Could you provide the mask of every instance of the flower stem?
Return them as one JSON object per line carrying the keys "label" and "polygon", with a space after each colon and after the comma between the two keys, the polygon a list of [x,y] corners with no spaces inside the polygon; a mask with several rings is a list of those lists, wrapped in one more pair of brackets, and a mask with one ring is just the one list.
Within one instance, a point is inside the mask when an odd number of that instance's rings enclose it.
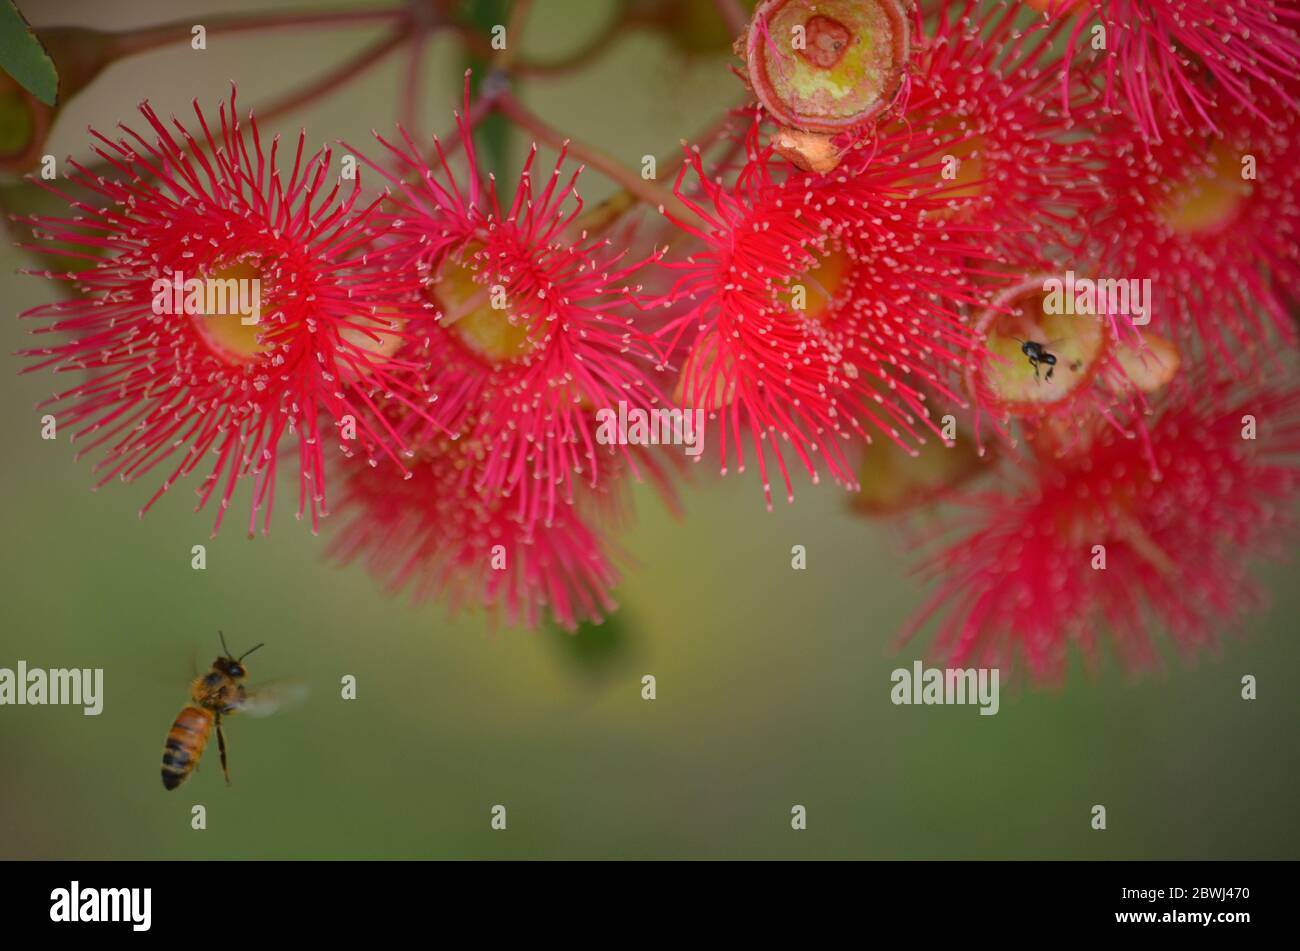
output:
{"label": "flower stem", "polygon": [[[354,56],[316,79],[289,93],[256,113],[258,121],[265,123],[314,101],[338,89],[380,61],[390,52],[402,44],[408,38],[403,30],[397,29]],[[92,175],[105,174],[111,167],[111,163],[103,160],[87,164],[87,172]]]}
{"label": "flower stem", "polygon": [[[625,187],[585,214],[576,223],[577,227],[596,234],[613,224],[636,204],[639,196]],[[692,140],[701,151],[707,150],[724,137],[733,118],[734,109],[728,109]],[[658,177],[662,179],[673,178],[685,160],[688,143],[684,139],[676,150],[657,162]],[[736,137],[731,144],[723,161],[724,166],[734,155],[734,150],[743,146],[743,139]],[[663,223],[671,228],[671,222]]]}
{"label": "flower stem", "polygon": [[493,67],[506,73],[510,71],[522,45],[522,39],[524,28],[531,10],[532,0],[515,0],[510,12],[506,27],[506,48],[497,52],[494,58]]}
{"label": "flower stem", "polygon": [[531,60],[521,55],[516,30],[508,26],[509,47],[504,51],[496,51],[478,30],[461,23],[447,22],[445,26],[455,33],[464,47],[481,59],[491,61],[495,68],[501,68],[502,54],[509,54],[505,59],[512,76],[545,76],[562,75],[588,64],[600,55],[610,43],[628,30],[656,24],[654,18],[621,11],[590,41],[575,51],[550,59]]}
{"label": "flower stem", "polygon": [[[291,92],[259,113],[259,120],[266,121],[299,108],[343,86],[379,62],[389,53],[407,41],[408,37],[404,30],[394,31],[316,79],[300,88]],[[418,57],[418,50],[412,53]]]}
{"label": "flower stem", "polygon": [[305,11],[289,13],[227,15],[206,17],[198,15],[186,19],[111,35],[115,57],[129,56],[177,43],[190,41],[194,25],[202,24],[209,34],[256,31],[266,29],[305,26],[352,26],[368,23],[387,23],[404,20],[408,17],[407,7],[402,6],[381,9]]}
{"label": "flower stem", "polygon": [[514,123],[548,146],[557,149],[567,148],[568,152],[610,179],[639,200],[679,218],[694,217],[688,208],[670,191],[651,181],[646,180],[607,154],[590,144],[566,137],[530,111],[509,92],[504,92],[497,102],[497,108]]}
{"label": "flower stem", "polygon": [[620,10],[590,41],[572,52],[549,60],[537,60],[517,59],[513,67],[514,74],[521,76],[547,76],[562,75],[589,64],[597,58],[609,47],[611,42],[631,29],[649,24],[653,21],[631,15],[625,10]]}
{"label": "flower stem", "polygon": [[420,137],[418,124],[419,120],[420,92],[423,61],[427,43],[428,31],[422,27],[411,39],[404,74],[399,109],[399,121],[412,135],[418,141]]}

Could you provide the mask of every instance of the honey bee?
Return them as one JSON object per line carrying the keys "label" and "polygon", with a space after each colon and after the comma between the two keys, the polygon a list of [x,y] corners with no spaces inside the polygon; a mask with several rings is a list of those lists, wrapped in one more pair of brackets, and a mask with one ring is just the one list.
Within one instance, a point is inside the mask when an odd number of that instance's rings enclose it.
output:
{"label": "honey bee", "polygon": [[223,633],[219,632],[224,653],[213,662],[211,670],[191,683],[191,701],[176,718],[167,736],[162,760],[161,775],[164,787],[169,791],[181,785],[196,768],[215,726],[222,769],[228,786],[230,782],[227,759],[227,747],[222,722],[222,717],[238,712],[266,716],[294,695],[282,689],[277,693],[270,690],[250,691],[243,685],[247,675],[244,659],[264,645],[260,643],[236,658],[227,647]]}

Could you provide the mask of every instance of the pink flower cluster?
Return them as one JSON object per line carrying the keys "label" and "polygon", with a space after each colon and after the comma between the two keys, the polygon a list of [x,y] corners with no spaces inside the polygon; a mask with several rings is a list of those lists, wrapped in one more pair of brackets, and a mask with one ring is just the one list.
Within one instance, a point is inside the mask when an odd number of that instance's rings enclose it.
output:
{"label": "pink flower cluster", "polygon": [[[1105,640],[1133,667],[1155,663],[1160,628],[1184,651],[1207,646],[1258,597],[1246,572],[1250,556],[1285,550],[1300,483],[1300,399],[1295,358],[1300,258],[1300,11],[1284,0],[931,0],[762,0],[741,45],[754,103],[721,120],[719,135],[685,151],[659,216],[585,208],[566,149],[550,168],[531,151],[508,198],[480,165],[472,117],[494,107],[469,101],[447,140],[379,135],[355,179],[340,176],[335,154],[263,137],[231,96],[215,112],[165,122],[146,104],[142,131],[95,137],[96,167],[74,165],[67,217],[30,219],[39,247],[82,259],[82,269],[41,275],[69,286],[67,299],[26,312],[40,338],[27,369],[73,375],[47,404],[95,457],[100,481],[148,479],[157,487],[144,509],[181,478],[198,473],[199,508],[214,503],[216,531],[242,482],[252,487],[248,531],[269,526],[277,476],[288,473],[313,527],[337,505],[336,557],[361,561],[392,590],[489,607],[510,623],[598,621],[613,609],[618,573],[609,535],[626,513],[628,481],[649,478],[672,506],[682,453],[601,439],[599,410],[704,411],[707,446],[723,474],[755,464],[766,503],[824,475],[857,496],[859,510],[892,515],[942,501],[953,536],[926,557],[936,590],[906,634],[937,622],[936,651],[952,662],[1021,667],[1039,681],[1060,679],[1074,646],[1094,662]],[[260,283],[261,316],[158,312],[155,286],[177,275]]]}

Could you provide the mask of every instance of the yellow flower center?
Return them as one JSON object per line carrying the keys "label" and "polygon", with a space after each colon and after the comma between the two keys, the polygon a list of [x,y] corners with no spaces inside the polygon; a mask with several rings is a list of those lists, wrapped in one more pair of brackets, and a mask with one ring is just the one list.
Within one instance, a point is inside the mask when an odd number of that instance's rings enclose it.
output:
{"label": "yellow flower center", "polygon": [[[930,170],[915,179],[916,183],[928,190],[932,187],[938,190],[936,198],[947,203],[935,212],[938,217],[948,219],[960,214],[968,207],[971,201],[987,194],[989,190],[986,174],[986,143],[983,136],[970,130],[971,120],[963,115],[950,113],[937,118],[927,127],[933,150],[931,159],[939,164],[938,181]],[[910,130],[904,123],[895,121],[888,126],[890,134],[905,134]]]}
{"label": "yellow flower center", "polygon": [[985,346],[991,356],[980,369],[984,382],[999,402],[1025,411],[1048,406],[1061,400],[1091,379],[1091,373],[1105,352],[1108,340],[1101,321],[1094,315],[1075,315],[1072,301],[1053,314],[1040,278],[1034,278],[1006,294],[1001,302],[1001,310],[989,312]]}
{"label": "yellow flower center", "polygon": [[1175,232],[1186,235],[1200,234],[1218,231],[1231,222],[1242,200],[1252,192],[1252,184],[1242,177],[1242,156],[1230,150],[1222,142],[1215,142],[1209,149],[1207,166],[1199,170],[1175,189],[1158,209],[1159,216]]}
{"label": "yellow flower center", "polygon": [[[265,338],[269,328],[268,318],[272,315],[261,296],[262,271],[248,262],[241,261],[218,269],[198,278],[203,285],[201,294],[194,294],[194,301],[202,300],[191,317],[206,342],[216,355],[236,364],[246,362],[272,348]],[[252,281],[257,281],[259,289],[254,297]],[[255,316],[259,317],[256,323],[245,323]],[[187,288],[186,299],[191,300],[191,293]]]}
{"label": "yellow flower center", "polygon": [[382,370],[400,348],[404,341],[401,331],[405,319],[392,307],[382,307],[371,317],[355,317],[352,322],[341,329],[339,335],[342,341],[363,350],[369,359],[365,362],[348,359],[341,361],[340,370],[346,382],[369,378],[375,370]]}
{"label": "yellow flower center", "polygon": [[515,313],[505,287],[480,282],[474,256],[481,246],[469,245],[456,257],[448,257],[439,269],[436,281],[429,289],[429,295],[442,314],[441,322],[463,344],[476,354],[494,364],[516,359],[532,352],[538,345],[531,335],[528,316]]}
{"label": "yellow flower center", "polygon": [[940,139],[960,139],[960,141],[950,141],[944,148],[944,153],[941,159],[942,198],[959,205],[982,195],[987,191],[984,157],[985,144],[981,135],[968,133],[963,128],[963,119],[959,116],[947,116],[934,125],[934,131]]}
{"label": "yellow flower center", "polygon": [[835,248],[823,254],[815,265],[790,284],[787,291],[790,308],[814,320],[823,321],[829,319],[831,306],[841,295],[847,284],[852,271],[852,260],[843,249]]}

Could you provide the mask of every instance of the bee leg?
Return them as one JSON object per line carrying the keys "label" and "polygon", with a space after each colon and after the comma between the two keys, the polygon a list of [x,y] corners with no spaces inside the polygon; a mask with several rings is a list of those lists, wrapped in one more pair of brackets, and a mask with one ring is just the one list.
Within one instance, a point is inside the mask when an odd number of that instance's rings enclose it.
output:
{"label": "bee leg", "polygon": [[1054,369],[1054,365],[1050,365],[1046,373],[1046,380],[1051,382],[1053,375]]}
{"label": "bee leg", "polygon": [[221,764],[227,785],[231,784],[228,770],[227,757],[227,750],[224,733],[219,715],[216,719],[216,730]]}

